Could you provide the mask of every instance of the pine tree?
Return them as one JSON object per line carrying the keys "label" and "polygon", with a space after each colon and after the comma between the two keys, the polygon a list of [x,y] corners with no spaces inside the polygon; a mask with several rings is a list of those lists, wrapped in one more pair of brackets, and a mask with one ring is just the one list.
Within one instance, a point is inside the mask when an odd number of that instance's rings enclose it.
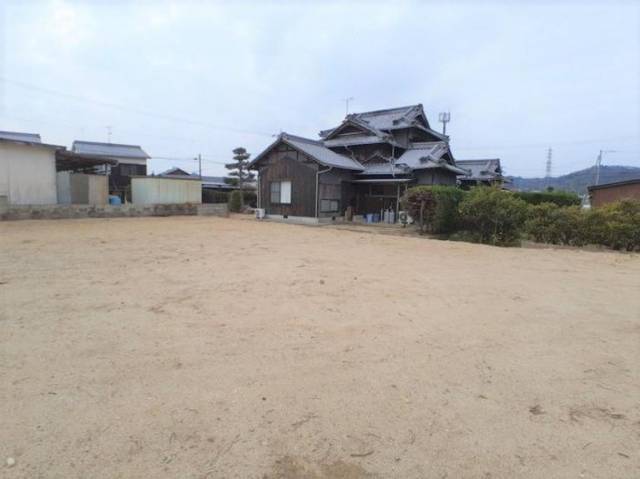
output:
{"label": "pine tree", "polygon": [[233,150],[233,162],[231,163],[225,164],[225,168],[232,170],[228,175],[237,178],[239,190],[241,193],[241,207],[244,207],[244,184],[249,181],[253,181],[255,178],[255,174],[248,170],[250,154],[242,147],[238,147]]}

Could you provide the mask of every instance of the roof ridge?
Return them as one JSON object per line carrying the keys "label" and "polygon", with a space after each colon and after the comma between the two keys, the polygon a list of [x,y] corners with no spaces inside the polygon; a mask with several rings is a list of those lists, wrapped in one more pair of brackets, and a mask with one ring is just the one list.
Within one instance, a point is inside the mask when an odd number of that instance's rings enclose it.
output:
{"label": "roof ridge", "polygon": [[353,113],[352,115],[376,114],[382,113],[386,113],[394,111],[410,110],[411,109],[422,106],[421,102],[420,104],[416,104],[398,107],[389,108],[376,110],[367,111],[358,113]]}
{"label": "roof ridge", "polygon": [[78,143],[91,144],[109,146],[118,146],[133,147],[137,147],[141,149],[141,145],[131,144],[122,144],[114,143],[102,142],[98,142],[83,140],[74,140],[73,144]]}
{"label": "roof ridge", "polygon": [[302,141],[314,144],[322,145],[324,143],[321,141],[299,136],[284,132],[283,132],[279,135],[284,139],[291,139],[295,140]]}

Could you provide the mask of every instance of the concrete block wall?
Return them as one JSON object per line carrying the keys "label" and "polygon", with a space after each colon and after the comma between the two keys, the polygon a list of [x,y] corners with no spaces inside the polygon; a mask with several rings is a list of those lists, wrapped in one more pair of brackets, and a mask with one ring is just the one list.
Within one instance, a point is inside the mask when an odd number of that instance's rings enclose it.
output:
{"label": "concrete block wall", "polygon": [[220,216],[224,217],[228,216],[227,204],[209,204],[205,205],[184,203],[185,204],[161,204],[139,205],[131,204],[117,205],[6,205],[0,209],[0,220],[58,219],[91,218],[145,217],[154,216],[193,216],[197,215]]}

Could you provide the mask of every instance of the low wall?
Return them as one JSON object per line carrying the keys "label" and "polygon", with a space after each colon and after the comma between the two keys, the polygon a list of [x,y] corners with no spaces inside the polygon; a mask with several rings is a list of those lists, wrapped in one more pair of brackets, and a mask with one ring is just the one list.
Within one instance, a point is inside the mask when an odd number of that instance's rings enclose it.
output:
{"label": "low wall", "polygon": [[119,205],[10,205],[0,206],[0,220],[56,219],[95,218],[139,217],[158,216],[193,216],[197,215],[216,216],[228,216],[227,204],[164,204],[140,205],[131,204]]}

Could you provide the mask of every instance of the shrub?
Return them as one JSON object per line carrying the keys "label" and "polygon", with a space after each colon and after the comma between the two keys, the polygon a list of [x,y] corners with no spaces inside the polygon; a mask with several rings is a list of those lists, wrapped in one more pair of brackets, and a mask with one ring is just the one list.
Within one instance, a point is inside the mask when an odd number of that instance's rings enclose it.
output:
{"label": "shrub", "polygon": [[498,245],[510,245],[518,243],[522,235],[524,223],[527,218],[528,208],[526,203],[509,192],[501,190],[496,187],[474,187],[460,204],[460,211],[465,228],[474,240],[483,243]]}
{"label": "shrub", "polygon": [[640,250],[640,201],[626,200],[590,210],[583,210],[578,206],[564,207],[559,207],[553,204],[545,203],[531,207],[529,218],[526,223],[526,231],[533,240],[540,242],[578,246],[592,244],[605,246],[615,249],[621,249],[629,251]]}
{"label": "shrub", "polygon": [[420,223],[422,232],[426,231],[437,234],[451,234],[460,227],[459,205],[466,192],[456,187],[450,186],[432,185],[434,186],[418,186],[408,189],[402,199],[402,204],[409,214]]}
{"label": "shrub", "polygon": [[233,190],[229,196],[228,208],[230,212],[240,212],[242,208],[242,201],[241,192],[238,190]]}
{"label": "shrub", "polygon": [[[593,232],[594,238],[599,240],[604,244],[614,249],[621,249],[629,251],[640,250],[640,201],[624,200],[592,210],[589,216],[596,216],[600,219],[599,223],[600,228]],[[592,219],[589,223],[593,225],[596,221]],[[604,219],[604,225],[601,224]]]}
{"label": "shrub", "polygon": [[579,206],[564,207],[560,207],[553,203],[544,203],[529,207],[529,217],[525,224],[525,230],[534,241],[554,244],[577,245],[581,245],[585,243],[584,231],[585,229],[585,215]]}
{"label": "shrub", "polygon": [[515,192],[514,195],[519,198],[532,205],[537,205],[545,203],[551,203],[560,206],[578,206],[582,203],[580,197],[575,193],[564,191],[549,191],[545,192]]}

